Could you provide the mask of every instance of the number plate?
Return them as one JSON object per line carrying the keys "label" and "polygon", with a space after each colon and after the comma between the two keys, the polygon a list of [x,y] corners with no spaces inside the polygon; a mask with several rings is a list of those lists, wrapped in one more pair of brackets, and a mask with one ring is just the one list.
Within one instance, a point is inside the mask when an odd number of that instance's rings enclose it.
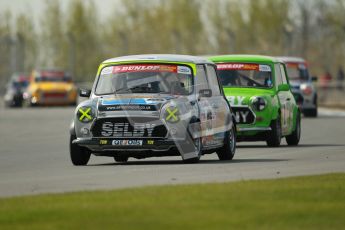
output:
{"label": "number plate", "polygon": [[255,116],[251,109],[250,109],[247,107],[232,107],[233,111],[234,111],[237,124],[253,124],[255,121]]}
{"label": "number plate", "polygon": [[142,146],[143,144],[143,140],[113,140],[112,143],[112,145],[117,146]]}

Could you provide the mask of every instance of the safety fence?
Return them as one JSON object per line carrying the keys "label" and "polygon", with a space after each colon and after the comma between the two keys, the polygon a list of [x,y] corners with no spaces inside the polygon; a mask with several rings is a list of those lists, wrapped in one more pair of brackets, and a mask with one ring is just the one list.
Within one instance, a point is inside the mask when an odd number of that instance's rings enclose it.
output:
{"label": "safety fence", "polygon": [[333,81],[330,82],[324,83],[316,83],[315,87],[316,86],[318,94],[318,101],[320,106],[332,107],[337,108],[344,108],[345,110],[345,82]]}

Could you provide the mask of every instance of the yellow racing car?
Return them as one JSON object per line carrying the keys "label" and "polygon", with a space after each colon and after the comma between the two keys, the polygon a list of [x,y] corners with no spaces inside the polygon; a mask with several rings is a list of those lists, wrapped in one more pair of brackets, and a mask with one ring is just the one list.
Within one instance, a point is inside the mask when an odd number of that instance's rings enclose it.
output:
{"label": "yellow racing car", "polygon": [[30,77],[30,82],[28,87],[26,91],[23,96],[24,98],[24,105],[29,106],[34,106],[38,105],[42,106],[47,105],[51,106],[58,105],[76,105],[77,101],[77,88],[72,81],[71,76],[64,71],[58,70],[53,70],[34,70]]}

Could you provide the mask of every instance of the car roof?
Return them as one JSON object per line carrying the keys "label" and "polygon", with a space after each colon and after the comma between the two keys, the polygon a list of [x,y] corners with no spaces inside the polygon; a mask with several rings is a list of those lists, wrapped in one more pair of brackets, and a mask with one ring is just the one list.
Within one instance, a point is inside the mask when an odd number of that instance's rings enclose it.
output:
{"label": "car roof", "polygon": [[187,63],[202,64],[209,63],[207,64],[212,64],[214,63],[210,61],[203,57],[194,56],[186,55],[166,54],[147,54],[143,55],[134,55],[118,57],[109,59],[104,61],[103,64],[121,62],[136,62],[144,61],[146,62],[151,61],[158,62],[156,61],[169,62],[182,62]]}
{"label": "car roof", "polygon": [[285,62],[290,63],[288,62],[297,63],[305,63],[306,61],[302,58],[298,57],[282,56],[281,57],[277,57],[277,59],[283,62]]}
{"label": "car roof", "polygon": [[209,59],[214,62],[264,62],[275,63],[280,62],[277,58],[269,56],[259,55],[246,55],[242,54],[240,55],[224,55],[214,56],[210,56]]}

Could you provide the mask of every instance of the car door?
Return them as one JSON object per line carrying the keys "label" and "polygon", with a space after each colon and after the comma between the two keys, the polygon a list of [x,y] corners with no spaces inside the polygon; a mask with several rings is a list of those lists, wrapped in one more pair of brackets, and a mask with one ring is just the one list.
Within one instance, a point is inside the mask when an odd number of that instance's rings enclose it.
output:
{"label": "car door", "polygon": [[[294,96],[293,95],[289,89],[288,91],[284,91],[286,95],[286,126],[287,124],[286,130],[286,134],[288,134],[292,132],[293,126],[293,113],[295,102]],[[281,75],[283,84],[289,85],[289,82],[287,77],[285,65],[284,64],[280,64]]]}
{"label": "car door", "polygon": [[211,105],[214,111],[216,118],[215,116],[214,123],[215,128],[217,131],[217,133],[222,133],[226,131],[224,128],[228,123],[231,118],[230,113],[230,109],[226,100],[223,94],[221,86],[219,83],[217,75],[216,67],[212,65],[208,64],[206,66],[208,78],[208,82],[212,91]]}
{"label": "car door", "polygon": [[285,135],[288,131],[288,108],[287,110],[289,97],[288,91],[280,90],[280,86],[285,84],[283,80],[280,63],[276,64],[275,65],[275,73],[276,87],[278,96],[279,104],[280,102],[281,118],[281,122],[282,134]]}
{"label": "car door", "polygon": [[224,133],[231,127],[228,127],[229,122],[231,121],[230,110],[228,103],[225,98],[218,80],[216,68],[214,65],[208,64],[206,65],[207,75],[207,79],[209,84],[212,91],[212,97],[210,101],[214,115],[213,120],[213,125],[215,134],[214,137],[215,144],[219,144],[223,143],[224,137]]}
{"label": "car door", "polygon": [[201,90],[210,90],[210,87],[207,78],[206,66],[204,65],[197,65],[197,75],[195,79],[197,98],[198,96],[198,102],[200,114],[200,118],[202,137],[202,143],[204,148],[208,148],[207,147],[212,145],[213,139],[214,122],[212,121],[216,118],[216,114],[213,108],[214,101],[213,101],[212,97],[207,97],[201,96],[200,91]]}

